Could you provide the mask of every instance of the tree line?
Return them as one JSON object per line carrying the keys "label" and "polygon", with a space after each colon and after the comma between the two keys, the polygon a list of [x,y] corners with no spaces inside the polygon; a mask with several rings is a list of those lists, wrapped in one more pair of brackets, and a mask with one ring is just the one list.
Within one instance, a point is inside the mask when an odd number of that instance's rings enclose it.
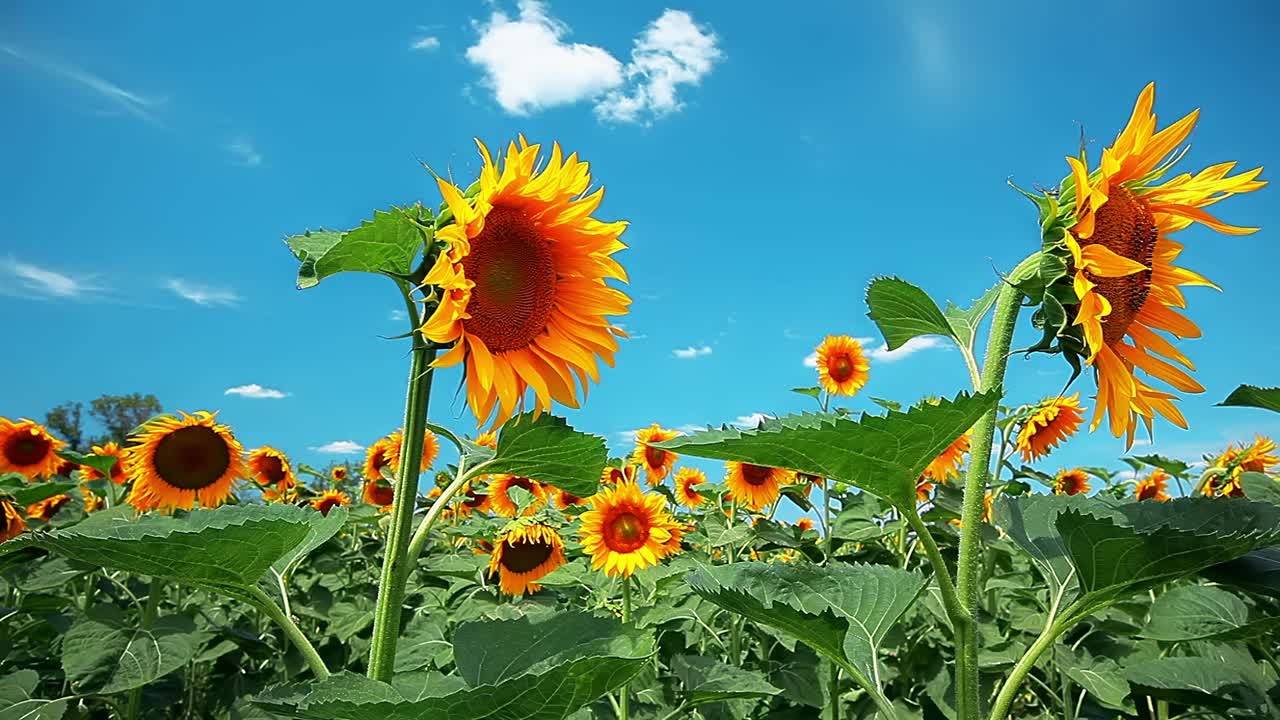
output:
{"label": "tree line", "polygon": [[104,394],[88,403],[87,410],[89,418],[102,429],[102,433],[91,437],[87,434],[84,423],[86,407],[81,401],[67,401],[56,406],[45,415],[45,424],[54,434],[68,443],[69,448],[79,452],[86,452],[94,445],[100,445],[112,441],[123,443],[131,431],[152,417],[163,412],[161,404],[154,394],[133,393],[126,395],[114,395]]}

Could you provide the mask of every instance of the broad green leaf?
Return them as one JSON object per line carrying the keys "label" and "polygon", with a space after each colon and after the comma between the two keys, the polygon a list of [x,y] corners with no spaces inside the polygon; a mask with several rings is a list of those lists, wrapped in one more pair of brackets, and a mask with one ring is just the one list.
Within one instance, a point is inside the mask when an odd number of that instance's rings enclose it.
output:
{"label": "broad green leaf", "polygon": [[939,335],[954,337],[951,325],[937,305],[924,290],[899,278],[891,277],[881,277],[872,281],[866,291],[866,303],[869,309],[868,316],[876,323],[884,337],[889,350],[897,349],[914,337],[925,335]]}
{"label": "broad green leaf", "polygon": [[31,593],[47,591],[61,588],[69,582],[83,576],[97,567],[59,557],[53,557],[28,567],[14,585],[23,592]]}
{"label": "broad green leaf", "polygon": [[1264,473],[1254,472],[1241,473],[1240,479],[1241,485],[1246,497],[1252,500],[1267,502],[1280,507],[1280,482]]}
{"label": "broad green leaf", "polygon": [[1248,606],[1235,594],[1216,587],[1191,585],[1175,587],[1158,596],[1151,607],[1148,622],[1141,634],[1145,637],[1161,641],[1174,642],[1197,640],[1223,640],[1246,639],[1267,633],[1280,625],[1280,618],[1270,617],[1250,624]]}
{"label": "broad green leaf", "polygon": [[845,668],[862,687],[878,693],[881,685],[878,655],[886,634],[916,598],[926,583],[919,573],[878,565],[839,564],[825,567],[806,564],[779,564],[754,562],[701,567],[687,578],[694,591],[717,605],[800,640]]}
{"label": "broad green leaf", "polygon": [[149,629],[143,630],[125,617],[118,607],[101,604],[90,609],[88,615],[75,623],[63,638],[61,663],[73,691],[79,694],[111,694],[142,686],[186,665],[209,638],[208,633],[198,632],[192,619],[181,614],[157,618]]}
{"label": "broad green leaf", "polygon": [[67,494],[78,489],[79,482],[40,482],[22,488],[9,491],[14,503],[24,507],[60,494]]}
{"label": "broad green leaf", "polygon": [[772,685],[761,673],[732,666],[711,658],[702,656],[676,655],[671,660],[672,671],[684,686],[681,695],[690,707],[733,699],[767,697],[778,694],[782,690]]}
{"label": "broad green leaf", "polygon": [[1097,702],[1109,708],[1134,712],[1134,704],[1130,697],[1131,690],[1124,677],[1122,669],[1114,660],[1106,657],[1094,657],[1084,653],[1073,653],[1066,645],[1056,645],[1054,656],[1056,668],[1091,694]]}
{"label": "broad green leaf", "polygon": [[1179,460],[1167,458],[1157,454],[1152,454],[1143,456],[1136,456],[1135,459],[1147,465],[1161,469],[1176,477],[1185,477],[1191,466],[1185,462]]}
{"label": "broad green leaf", "polygon": [[798,471],[855,485],[903,507],[915,505],[915,481],[933,459],[973,426],[998,400],[999,392],[971,395],[962,393],[955,400],[913,407],[905,413],[890,411],[884,416],[864,415],[858,422],[832,414],[800,414],[765,420],[760,428],[749,430],[731,428],[701,431],[651,445],[685,455],[743,462]]}
{"label": "broad green leaf", "polygon": [[395,672],[400,673],[429,668],[442,668],[452,660],[452,643],[445,637],[442,625],[443,621],[437,616],[416,615],[406,624],[397,646],[395,665]]}
{"label": "broad green leaf", "polygon": [[790,389],[792,392],[811,397],[817,398],[821,395],[822,389],[820,386],[813,386],[811,387],[799,387]]}
{"label": "broad green leaf", "polygon": [[979,327],[988,312],[995,303],[1003,283],[1003,280],[990,288],[967,308],[962,309],[948,301],[944,313],[951,331],[951,335],[964,347],[972,351],[974,346]]}
{"label": "broad green leaf", "polygon": [[79,465],[92,467],[104,476],[110,477],[111,471],[119,459],[115,456],[85,454],[65,449],[57,450],[57,455],[65,460],[68,460]]}
{"label": "broad green leaf", "polygon": [[314,517],[315,513],[306,513],[308,533],[303,541],[272,564],[272,570],[276,573],[285,575],[308,555],[329,540],[343,528],[349,516],[348,509],[342,506],[332,507],[327,515],[321,515],[318,519]]}
{"label": "broad green leaf", "polygon": [[1092,498],[1081,495],[1032,495],[1013,497],[1005,496],[995,503],[994,513],[996,524],[1007,533],[1021,549],[1029,555],[1049,585],[1053,597],[1065,597],[1078,586],[1075,569],[1070,560],[1063,538],[1059,535],[1056,524],[1059,514],[1069,509],[1095,508],[1105,502],[1100,498]]}
{"label": "broad green leaf", "polygon": [[1280,388],[1264,388],[1252,385],[1242,384],[1235,389],[1228,397],[1217,405],[1222,406],[1233,406],[1261,408],[1275,412],[1280,412]]}
{"label": "broad green leaf", "polygon": [[32,670],[19,670],[0,678],[0,718],[16,720],[58,720],[63,717],[68,701],[72,698],[62,698],[50,700],[32,697],[39,683],[39,674]]}
{"label": "broad green leaf", "polygon": [[373,221],[366,220],[357,228],[346,232],[328,231],[307,232],[287,238],[285,243],[301,263],[298,276],[298,288],[304,289],[315,285],[325,278],[339,272],[355,271],[407,276],[413,269],[412,263],[422,248],[426,237],[423,225],[430,213],[418,204],[407,208],[393,207],[388,211],[375,210]]}
{"label": "broad green leaf", "polygon": [[1264,697],[1255,690],[1241,669],[1213,658],[1191,657],[1163,657],[1140,662],[1124,669],[1124,676],[1137,693],[1176,703],[1225,710],[1235,707],[1257,707],[1265,703]]}
{"label": "broad green leaf", "polygon": [[1280,599],[1280,547],[1271,547],[1252,551],[1235,559],[1206,569],[1203,574],[1211,580],[1236,587],[1248,591]]}
{"label": "broad green leaf", "polygon": [[503,425],[498,437],[496,453],[485,469],[486,474],[504,473],[533,479],[539,482],[553,485],[580,497],[587,497],[596,493],[601,472],[609,459],[605,440],[597,436],[576,431],[562,418],[544,414],[535,418],[532,413],[517,416]]}

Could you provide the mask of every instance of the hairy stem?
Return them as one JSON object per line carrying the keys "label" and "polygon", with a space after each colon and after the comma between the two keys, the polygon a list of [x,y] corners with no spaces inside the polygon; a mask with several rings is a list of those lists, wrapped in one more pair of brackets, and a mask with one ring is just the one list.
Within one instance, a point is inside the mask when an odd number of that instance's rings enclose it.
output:
{"label": "hairy stem", "polygon": [[[622,623],[629,624],[631,620],[631,587],[630,576],[628,575],[623,577],[622,589]],[[619,703],[618,714],[619,720],[628,720],[629,716],[629,683],[624,683],[619,691]]]}
{"label": "hairy stem", "polygon": [[313,645],[291,617],[284,612],[269,596],[258,587],[253,587],[250,591],[257,602],[260,609],[283,630],[285,634],[301,653],[317,680],[326,680],[331,673]]}

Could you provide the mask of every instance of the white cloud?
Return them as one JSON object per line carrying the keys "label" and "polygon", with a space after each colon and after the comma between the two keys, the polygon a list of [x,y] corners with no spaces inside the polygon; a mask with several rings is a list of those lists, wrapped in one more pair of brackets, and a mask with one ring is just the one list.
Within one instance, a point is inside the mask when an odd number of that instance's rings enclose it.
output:
{"label": "white cloud", "polygon": [[818,356],[816,351],[806,355],[803,361],[804,366],[810,368],[817,368],[817,360]]}
{"label": "white cloud", "polygon": [[753,429],[757,427],[765,420],[774,418],[775,416],[766,413],[756,412],[749,415],[738,416],[732,425],[745,429]]}
{"label": "white cloud", "polygon": [[238,303],[241,299],[239,295],[232,290],[202,285],[179,279],[170,279],[165,286],[181,297],[203,306],[229,306]]}
{"label": "white cloud", "polygon": [[246,167],[260,167],[263,162],[263,156],[256,148],[251,139],[244,136],[239,136],[223,145],[223,149],[229,153],[236,164]]}
{"label": "white cloud", "polygon": [[426,35],[417,37],[410,45],[410,49],[420,51],[431,51],[440,48],[440,39],[434,36]]}
{"label": "white cloud", "polygon": [[12,259],[0,261],[0,294],[37,299],[66,298],[80,298],[104,289],[92,283],[92,277],[72,275]]}
{"label": "white cloud", "polygon": [[594,98],[623,83],[623,64],[602,48],[580,43],[567,43],[562,39],[569,34],[568,26],[548,14],[545,4],[536,0],[522,0],[518,3],[519,15],[515,20],[502,11],[494,11],[488,21],[479,25],[480,36],[476,44],[466,50],[466,59],[485,70],[485,84],[492,89],[499,105],[510,114],[525,115],[547,108]]}
{"label": "white cloud", "polygon": [[162,125],[153,112],[163,101],[144,97],[136,93],[127,90],[107,80],[75,66],[66,64],[53,59],[31,54],[8,45],[0,44],[0,52],[56,78],[73,83],[82,90],[86,90],[116,105],[121,109],[153,125]]}
{"label": "white cloud", "polygon": [[711,347],[706,344],[701,346],[692,346],[685,348],[674,349],[672,352],[674,357],[678,359],[693,359],[711,354],[713,351]]}
{"label": "white cloud", "polygon": [[[854,338],[863,348],[865,355],[874,362],[889,363],[897,362],[923,350],[934,348],[947,348],[947,341],[937,336],[919,336],[909,340],[897,349],[890,351],[884,343],[878,343],[875,338],[865,337]],[[804,367],[817,368],[817,351],[806,355],[803,361]]]}
{"label": "white cloud", "polygon": [[276,389],[267,388],[255,383],[229,388],[224,391],[224,395],[237,395],[248,398],[261,399],[280,399],[286,397],[286,393]]}
{"label": "white cloud", "polygon": [[683,106],[676,94],[679,85],[697,85],[722,56],[717,36],[709,30],[698,26],[688,12],[668,9],[636,38],[630,61],[626,68],[628,88],[610,91],[594,109],[601,119],[618,122],[640,122],[652,117],[660,117],[679,110]]}
{"label": "white cloud", "polygon": [[407,314],[405,310],[392,309],[390,313],[390,319],[393,321],[403,321],[407,319]]}
{"label": "white cloud", "polygon": [[349,440],[343,440],[339,441],[335,441],[319,446],[315,446],[308,448],[314,451],[325,453],[338,454],[354,454],[364,450],[364,446]]}

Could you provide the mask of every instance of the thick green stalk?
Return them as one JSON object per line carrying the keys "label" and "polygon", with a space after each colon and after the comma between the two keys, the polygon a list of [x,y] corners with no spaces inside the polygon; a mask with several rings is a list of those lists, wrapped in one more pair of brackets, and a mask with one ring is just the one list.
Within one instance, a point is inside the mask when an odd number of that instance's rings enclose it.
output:
{"label": "thick green stalk", "polygon": [[[823,560],[824,565],[828,563],[832,556],[834,545],[834,540],[831,516],[831,480],[824,478],[823,485],[824,502],[823,509],[823,523],[826,536],[824,539],[825,549]],[[835,662],[831,662],[831,668],[828,680],[830,701],[830,720],[839,720],[840,707],[839,698],[839,690],[840,668]]]}
{"label": "thick green stalk", "polygon": [[[630,576],[628,575],[623,577],[623,587],[622,598],[623,602],[622,611],[622,623],[629,624],[631,620],[631,589]],[[620,689],[618,716],[619,720],[628,720],[629,716],[629,683],[624,683]]]}
{"label": "thick green stalk", "polygon": [[325,663],[307,637],[290,616],[285,613],[264,591],[257,587],[253,587],[250,591],[257,602],[258,607],[274,622],[281,628],[292,643],[298,648],[317,680],[324,680],[328,678],[330,673]]}
{"label": "thick green stalk", "polygon": [[465,472],[465,460],[460,458],[455,478],[430,507],[411,540],[406,557],[405,570],[407,583],[407,576],[416,565],[429,535],[430,530],[443,512],[448,506],[452,499],[475,474],[474,472]]}
{"label": "thick green stalk", "polygon": [[[420,333],[414,332],[404,420],[404,433],[391,513],[391,523],[388,535],[376,606],[367,675],[372,679],[387,682],[391,679],[400,627],[405,586],[409,575],[406,562],[418,492],[418,484],[432,377],[430,366],[435,357],[435,349],[429,347]],[[404,292],[411,326],[416,330],[418,323],[417,311],[407,290]]]}
{"label": "thick green stalk", "polygon": [[1006,678],[998,694],[988,720],[1004,720],[1014,699],[1021,687],[1022,682],[1041,656],[1070,625],[1063,622],[1047,623],[1041,634],[1024,655]]}
{"label": "thick green stalk", "polygon": [[[149,586],[148,597],[140,619],[140,627],[143,631],[150,629],[156,617],[163,589],[163,581],[153,577]],[[137,720],[140,716],[143,687],[139,686],[130,692],[126,713],[127,720]]]}

